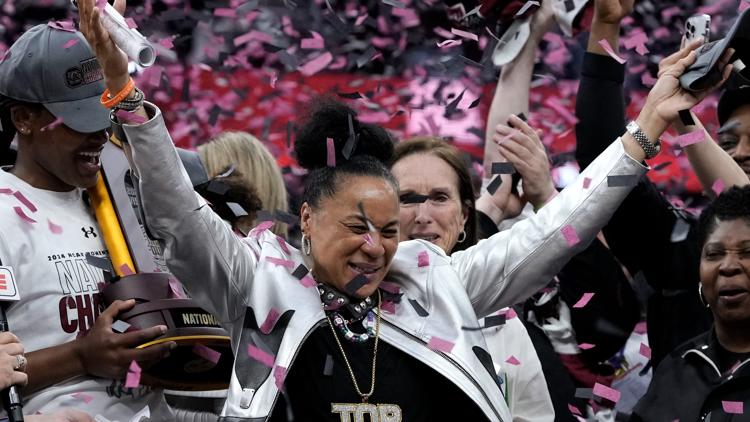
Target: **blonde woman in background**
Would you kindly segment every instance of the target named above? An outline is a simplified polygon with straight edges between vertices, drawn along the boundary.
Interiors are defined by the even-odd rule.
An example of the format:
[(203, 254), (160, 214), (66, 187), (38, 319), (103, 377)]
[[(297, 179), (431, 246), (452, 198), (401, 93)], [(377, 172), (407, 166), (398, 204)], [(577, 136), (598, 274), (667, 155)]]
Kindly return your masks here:
[[(249, 133), (234, 131), (227, 131), (219, 134), (204, 144), (197, 147), (198, 152), (210, 179), (227, 171), (234, 164), (235, 169), (228, 179), (246, 187), (254, 187), (256, 193), (262, 204), (262, 209), (272, 212), (278, 210), (287, 211), (288, 207), (287, 191), (279, 168), (274, 158), (262, 142)], [(256, 225), (254, 215), (242, 217), (233, 223), (240, 232), (246, 233)], [(272, 228), (273, 232), (281, 236), (286, 237), (286, 225), (277, 222)]]

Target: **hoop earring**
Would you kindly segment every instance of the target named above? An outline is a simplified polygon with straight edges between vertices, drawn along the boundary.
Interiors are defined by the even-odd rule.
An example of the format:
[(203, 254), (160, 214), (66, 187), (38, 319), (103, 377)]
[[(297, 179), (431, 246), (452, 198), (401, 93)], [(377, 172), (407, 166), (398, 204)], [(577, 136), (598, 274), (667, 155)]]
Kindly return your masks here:
[(304, 254), (309, 256), (311, 253), (311, 239), (305, 234), (303, 234), (302, 237), (301, 241), (302, 245), (302, 249)]
[(705, 299), (703, 294), (702, 291), (702, 283), (699, 282), (698, 292), (699, 296), (699, 299), (702, 305), (706, 308), (710, 308), (710, 306)]
[(462, 243), (466, 240), (467, 236), (467, 233), (462, 229), (457, 240), (457, 243)]

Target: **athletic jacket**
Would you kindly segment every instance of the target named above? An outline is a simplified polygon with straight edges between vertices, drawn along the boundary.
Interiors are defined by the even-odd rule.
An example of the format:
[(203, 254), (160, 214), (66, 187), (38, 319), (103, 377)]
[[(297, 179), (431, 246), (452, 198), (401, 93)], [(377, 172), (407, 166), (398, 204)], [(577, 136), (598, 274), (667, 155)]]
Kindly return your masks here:
[[(398, 285), (404, 294), (394, 313), (383, 312), (382, 339), (444, 375), (476, 402), (490, 420), (510, 422), (512, 418), (502, 396), (482, 332), (461, 327), (476, 327), (478, 318), (527, 298), (554, 276), (567, 261), (589, 243), (632, 188), (618, 184), (608, 187), (607, 176), (624, 175), (640, 178), (647, 169), (626, 154), (619, 138), (580, 175), (579, 179), (531, 218), (449, 257), (439, 247), (422, 240), (401, 242), (385, 280)], [(221, 421), (265, 421), (275, 405), (286, 372), (307, 336), (326, 320), (312, 277), (301, 280), (291, 274), (304, 259), (299, 251), (287, 245), (282, 247), (276, 236), (267, 231), (256, 230), (243, 241), (195, 194), (174, 148), (158, 108), (148, 103), (147, 109), (152, 118), (140, 125), (122, 125), (132, 152), (132, 166), (139, 181), (140, 197), (147, 227), (162, 242), (170, 271), (184, 284), (195, 301), (218, 317), (231, 336), (236, 359)], [(421, 317), (406, 300), (416, 300), (429, 314)], [(426, 251), (430, 264), (419, 268), (417, 255)], [(273, 323), (267, 321), (272, 310), (281, 315)], [(257, 350), (263, 350), (265, 358), (258, 359)]]

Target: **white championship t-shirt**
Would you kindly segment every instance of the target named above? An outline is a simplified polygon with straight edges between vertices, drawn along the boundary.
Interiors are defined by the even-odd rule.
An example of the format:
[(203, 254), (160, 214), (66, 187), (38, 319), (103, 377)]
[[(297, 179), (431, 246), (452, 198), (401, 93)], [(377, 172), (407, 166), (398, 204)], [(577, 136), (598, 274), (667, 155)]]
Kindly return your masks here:
[[(105, 307), (99, 292), (105, 276), (102, 270), (87, 263), (86, 254), (107, 258), (107, 252), (93, 216), (82, 198), (83, 190), (78, 189), (68, 192), (55, 192), (35, 188), (8, 172), (0, 170), (0, 260), (3, 266), (12, 267), (20, 295), (20, 301), (13, 303), (7, 311), (10, 329), (23, 343), (26, 353), (72, 341), (92, 328), (95, 319)], [(172, 420), (171, 411), (164, 400), (162, 391), (142, 386), (135, 389), (124, 388), (124, 381), (81, 376), (63, 382), (24, 398), (24, 414), (40, 412), (46, 414), (61, 408), (76, 408), (102, 420), (128, 422), (147, 407), (152, 421)]]

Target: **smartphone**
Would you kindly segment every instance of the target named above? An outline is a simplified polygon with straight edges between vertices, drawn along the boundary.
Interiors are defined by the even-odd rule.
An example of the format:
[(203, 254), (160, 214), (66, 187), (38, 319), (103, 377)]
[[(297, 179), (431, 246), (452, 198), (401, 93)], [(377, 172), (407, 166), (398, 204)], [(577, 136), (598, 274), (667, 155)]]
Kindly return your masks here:
[(710, 42), (710, 31), (711, 17), (707, 13), (690, 17), (686, 22), (685, 27), (685, 43), (688, 43), (696, 39), (702, 39), (704, 44)]

